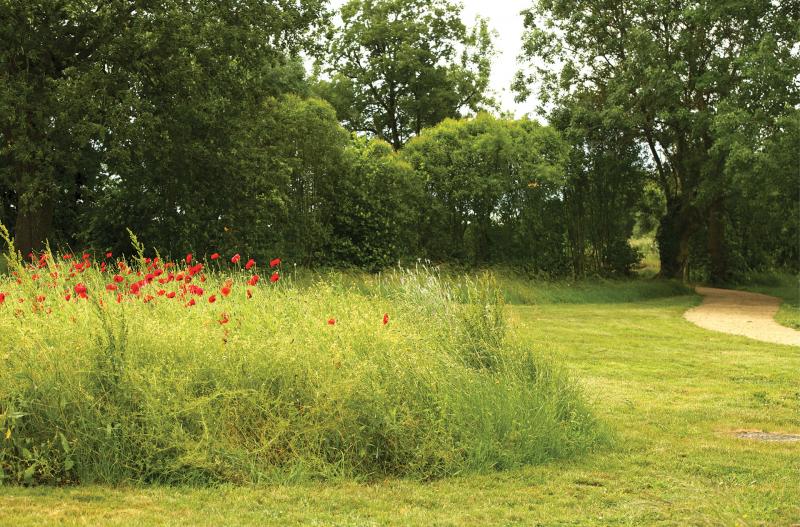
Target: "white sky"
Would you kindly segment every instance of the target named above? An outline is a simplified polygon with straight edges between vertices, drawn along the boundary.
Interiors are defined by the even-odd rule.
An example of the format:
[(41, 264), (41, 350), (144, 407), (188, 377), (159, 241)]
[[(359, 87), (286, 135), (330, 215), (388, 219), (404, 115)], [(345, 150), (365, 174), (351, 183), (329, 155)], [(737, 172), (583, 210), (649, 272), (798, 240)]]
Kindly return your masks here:
[[(467, 26), (473, 26), (477, 15), (487, 18), (490, 28), (497, 33), (493, 39), (497, 54), (492, 65), (491, 87), (502, 111), (514, 113), (517, 118), (527, 113), (535, 115), (535, 101), (533, 97), (523, 103), (515, 103), (513, 94), (510, 88), (514, 76), (518, 68), (516, 60), (522, 49), (523, 19), (519, 12), (531, 5), (530, 0), (461, 0), (464, 6), (462, 18)], [(331, 8), (338, 9), (347, 0), (330, 0)]]

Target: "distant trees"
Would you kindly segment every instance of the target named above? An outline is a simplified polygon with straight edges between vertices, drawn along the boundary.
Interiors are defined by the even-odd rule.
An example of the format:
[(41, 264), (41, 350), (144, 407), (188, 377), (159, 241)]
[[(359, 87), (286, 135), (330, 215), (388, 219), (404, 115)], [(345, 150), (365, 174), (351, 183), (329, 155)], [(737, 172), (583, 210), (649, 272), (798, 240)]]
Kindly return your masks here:
[[(687, 278), (692, 259), (700, 272), (699, 276), (722, 283), (731, 277), (731, 264), (737, 259), (730, 224), (736, 223), (734, 197), (741, 188), (731, 166), (737, 142), (751, 152), (758, 152), (785, 131), (778, 124), (800, 103), (800, 91), (796, 81), (800, 66), (797, 50), (800, 7), (796, 1), (775, 2), (770, 0), (709, 2), (646, 0), (607, 2), (600, 0), (537, 0), (524, 16), (528, 30), (524, 50), (531, 63), (531, 75), (518, 77), (517, 87), (523, 96), (534, 82), (540, 83), (542, 98), (596, 115), (595, 121), (603, 128), (630, 130), (647, 150), (647, 160), (666, 200), (666, 211), (661, 218), (657, 236), (663, 276)], [(796, 244), (789, 237), (783, 243)]]
[(318, 92), (334, 105), (341, 120), (351, 130), (382, 138), (398, 150), (413, 136), (447, 118), (459, 117), (463, 111), (478, 111), (488, 102), (487, 93), (493, 48), (485, 21), (479, 21), (475, 28), (467, 29), (460, 18), (460, 5), (450, 0), (350, 0), (341, 9), (341, 25), (331, 29), (328, 36), (328, 48), (322, 64), (330, 79), (319, 83)]
[[(509, 265), (551, 275), (626, 274), (641, 257), (628, 243), (635, 226), (656, 225), (663, 276), (726, 279), (753, 269), (800, 267), (798, 178), (800, 133), (797, 36), (798, 2), (699, 2), (538, 0), (524, 16), (528, 31), (524, 50), (533, 70), (515, 83), (522, 95), (539, 82), (550, 124), (496, 117), (482, 111), (493, 104), (488, 89), (493, 44), (484, 20), (467, 29), (458, 3), (450, 0), (349, 0), (333, 26), (323, 0), (166, 0), (161, 2), (49, 0), (0, 2), (0, 221), (13, 227), (18, 247), (25, 252), (41, 249), (45, 241), (126, 252), (126, 227), (161, 252), (243, 252), (258, 258), (276, 254), (304, 265), (347, 265), (372, 270), (419, 258), (461, 265)], [(307, 79), (301, 52), (316, 56), (319, 76)]]
[[(627, 273), (638, 259), (628, 243), (633, 226), (633, 216), (642, 182), (634, 156), (618, 157), (619, 151), (607, 151), (582, 143), (572, 146), (553, 128), (533, 121), (501, 119), (483, 113), (472, 119), (448, 120), (424, 132), (405, 147), (403, 154), (425, 178), (426, 186), (422, 245), (427, 255), (438, 260), (452, 260), (475, 264), (508, 264), (554, 275), (596, 273)], [(581, 227), (585, 232), (575, 234)]]

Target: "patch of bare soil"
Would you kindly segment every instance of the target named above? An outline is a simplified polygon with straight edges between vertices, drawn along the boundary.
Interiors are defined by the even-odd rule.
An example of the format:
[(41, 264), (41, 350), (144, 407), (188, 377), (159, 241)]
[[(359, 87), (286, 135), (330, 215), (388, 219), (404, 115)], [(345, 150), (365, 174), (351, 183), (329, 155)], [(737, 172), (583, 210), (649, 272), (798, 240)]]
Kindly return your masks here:
[(756, 431), (743, 431), (735, 434), (737, 438), (761, 441), (774, 442), (800, 442), (800, 435), (779, 433), (772, 433)]
[(800, 331), (780, 325), (774, 319), (781, 302), (778, 298), (761, 294), (723, 289), (700, 287), (695, 290), (704, 297), (703, 304), (687, 311), (683, 316), (689, 321), (705, 329), (752, 338), (761, 341), (780, 344), (800, 346)]

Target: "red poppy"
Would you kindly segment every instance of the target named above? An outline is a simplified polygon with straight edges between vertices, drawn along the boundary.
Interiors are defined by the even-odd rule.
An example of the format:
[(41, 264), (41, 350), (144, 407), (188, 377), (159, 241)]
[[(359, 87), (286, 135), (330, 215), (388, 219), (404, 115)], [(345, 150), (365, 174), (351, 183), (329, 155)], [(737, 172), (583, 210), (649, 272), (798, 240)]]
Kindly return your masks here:
[(226, 285), (221, 288), (221, 292), (223, 296), (227, 297), (230, 293), (231, 292), (231, 288), (230, 287)]
[(163, 289), (161, 289), (157, 291), (158, 296), (164, 296), (166, 293), (167, 292)]
[(332, 318), (330, 319), (328, 319), (327, 324), (330, 325), (335, 325), (336, 323), (336, 319)]
[(211, 260), (216, 260), (220, 258), (220, 255), (218, 253), (214, 253), (210, 256)]
[(383, 325), (387, 325), (389, 321), (389, 317), (388, 313), (385, 313), (383, 317)]
[(250, 286), (255, 286), (258, 282), (260, 279), (259, 275), (254, 275), (248, 280), (247, 284)]
[(277, 282), (280, 278), (279, 274), (276, 272), (275, 272), (271, 275), (270, 280), (273, 283)]
[(79, 283), (74, 286), (74, 290), (77, 295), (81, 298), (85, 299), (88, 297), (87, 293), (87, 289), (85, 285), (83, 283)]
[(73, 257), (73, 255), (68, 253), (69, 254), (64, 254), (63, 257), (64, 260), (71, 260)]
[(105, 256), (106, 256), (107, 259), (109, 259), (113, 257), (113, 256), (112, 252), (107, 252)]
[(279, 265), (280, 265), (281, 261), (280, 257), (275, 259), (271, 260), (269, 264), (271, 269), (272, 268), (273, 268)]
[(197, 274), (203, 269), (203, 265), (201, 264), (196, 264), (188, 269), (189, 276), (193, 276)]
[(85, 260), (85, 261), (90, 259), (90, 255), (88, 253), (84, 253), (82, 256), (83, 260)]
[(41, 303), (45, 301), (45, 297), (44, 295), (40, 295), (38, 296), (37, 297), (37, 302)]
[(195, 299), (193, 298), (187, 303), (187, 307), (194, 306), (196, 303)]
[(110, 284), (106, 285), (106, 290), (111, 291), (115, 291), (117, 290), (117, 286), (114, 284)]
[(251, 258), (248, 261), (245, 265), (245, 269), (248, 270), (250, 270), (256, 264), (255, 260)]
[(173, 291), (166, 294), (166, 296), (167, 298), (172, 299), (176, 296), (176, 293)]
[(5, 293), (0, 293), (0, 305), (2, 305), (5, 301), (6, 296)]
[(68, 292), (64, 297), (66, 301), (70, 301), (71, 297), (71, 296)]
[(216, 297), (215, 295), (211, 295), (208, 299), (209, 303), (215, 303), (216, 301)]
[(241, 258), (241, 257), (237, 252), (231, 259), (231, 263), (238, 264)]
[(189, 264), (192, 262), (193, 257), (192, 253), (188, 253), (185, 258), (186, 263)]

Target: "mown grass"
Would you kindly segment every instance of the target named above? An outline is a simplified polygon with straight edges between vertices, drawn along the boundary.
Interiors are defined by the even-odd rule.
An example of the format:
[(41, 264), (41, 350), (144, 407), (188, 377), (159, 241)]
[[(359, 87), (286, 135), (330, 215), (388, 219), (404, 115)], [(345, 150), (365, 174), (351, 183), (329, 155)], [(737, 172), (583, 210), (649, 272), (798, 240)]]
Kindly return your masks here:
[(746, 429), (800, 433), (800, 396), (797, 379), (800, 363), (798, 348), (774, 345), (702, 330), (681, 319), (683, 311), (700, 301), (695, 295), (683, 294), (629, 303), (561, 303), (511, 307), (510, 333), (517, 340), (562, 360), (579, 379), (599, 416), (616, 434), (614, 446), (584, 456), (494, 473), (451, 477), (427, 483), (392, 477), (364, 483), (350, 481), (254, 486), (222, 486), (199, 488), (154, 486), (136, 487), (85, 486), (61, 488), (6, 488), (0, 496), (0, 523), (22, 527), (46, 524), (73, 525), (325, 525), (348, 526), (379, 525), (777, 525), (790, 526), (800, 521), (800, 446), (796, 443), (763, 443), (738, 439), (731, 432)]

